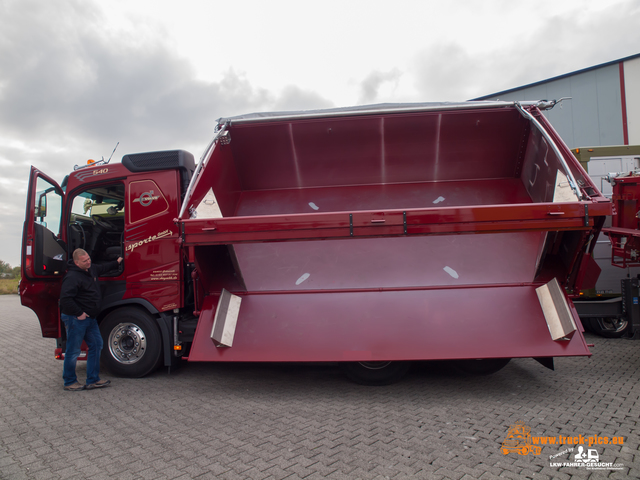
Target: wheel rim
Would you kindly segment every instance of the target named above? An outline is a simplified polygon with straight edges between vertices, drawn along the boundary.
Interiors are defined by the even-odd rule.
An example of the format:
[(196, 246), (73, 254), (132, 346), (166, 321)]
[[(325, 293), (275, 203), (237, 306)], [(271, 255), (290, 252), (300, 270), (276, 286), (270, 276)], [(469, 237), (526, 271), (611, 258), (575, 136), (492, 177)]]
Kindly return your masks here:
[(132, 323), (121, 323), (112, 330), (109, 336), (109, 349), (112, 356), (116, 361), (122, 364), (132, 364), (138, 362), (143, 356), (146, 350), (146, 337), (143, 330), (138, 326)]
[(387, 361), (381, 361), (375, 362), (359, 362), (360, 365), (367, 369), (372, 370), (380, 370), (385, 368), (391, 364), (393, 362)]
[(616, 318), (598, 318), (597, 321), (600, 328), (604, 331), (613, 332), (617, 333), (622, 331), (626, 329), (628, 325), (628, 320), (624, 319)]

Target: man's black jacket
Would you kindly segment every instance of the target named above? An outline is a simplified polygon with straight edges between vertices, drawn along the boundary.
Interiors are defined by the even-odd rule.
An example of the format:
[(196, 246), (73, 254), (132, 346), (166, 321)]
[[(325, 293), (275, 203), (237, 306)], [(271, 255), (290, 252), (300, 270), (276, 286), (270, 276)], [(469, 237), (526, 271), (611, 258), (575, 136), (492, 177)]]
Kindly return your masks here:
[(80, 316), (83, 312), (94, 318), (99, 314), (101, 305), (101, 294), (97, 280), (101, 274), (118, 268), (118, 262), (114, 261), (101, 265), (96, 265), (92, 264), (88, 271), (83, 270), (74, 264), (73, 260), (68, 260), (68, 271), (63, 280), (61, 288), (60, 301), (61, 313), (74, 316)]

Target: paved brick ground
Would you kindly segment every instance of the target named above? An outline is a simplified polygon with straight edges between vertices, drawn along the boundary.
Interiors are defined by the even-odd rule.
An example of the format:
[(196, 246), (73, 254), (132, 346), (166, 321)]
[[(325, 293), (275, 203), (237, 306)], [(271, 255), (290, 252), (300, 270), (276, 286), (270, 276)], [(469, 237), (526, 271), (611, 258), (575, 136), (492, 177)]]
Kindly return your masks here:
[[(445, 364), (419, 364), (402, 383), (376, 388), (350, 384), (334, 366), (313, 366), (188, 364), (170, 375), (163, 371), (143, 379), (113, 379), (113, 388), (75, 393), (62, 391), (61, 362), (53, 360), (54, 340), (41, 338), (36, 315), (20, 306), (17, 296), (0, 296), (0, 348), (4, 358), (0, 381), (0, 479), (173, 479), (214, 478), (235, 479), (330, 478), (334, 479), (403, 478), (470, 480), (500, 478), (564, 479), (579, 478), (640, 478), (640, 341), (610, 340), (587, 336), (595, 345), (593, 358), (557, 359), (555, 373), (528, 359), (513, 360), (505, 369), (489, 377), (471, 377), (456, 373)], [(550, 457), (568, 447), (544, 446), (541, 455), (502, 454), (499, 448), (510, 425), (518, 421), (526, 422), (535, 436), (577, 435), (624, 436), (624, 446), (597, 446), (601, 461), (623, 464), (622, 471), (591, 471), (574, 467), (550, 467)], [(553, 461), (568, 461), (568, 452)], [(84, 365), (80, 363), (79, 376), (84, 375)]]

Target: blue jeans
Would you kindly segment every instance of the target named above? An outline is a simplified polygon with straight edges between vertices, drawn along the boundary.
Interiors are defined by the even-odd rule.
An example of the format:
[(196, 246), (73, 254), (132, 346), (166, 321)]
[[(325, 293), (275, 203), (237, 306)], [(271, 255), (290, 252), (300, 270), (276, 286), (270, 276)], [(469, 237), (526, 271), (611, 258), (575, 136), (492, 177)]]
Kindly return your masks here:
[(103, 345), (103, 340), (96, 319), (88, 317), (84, 320), (80, 320), (75, 316), (61, 314), (61, 318), (64, 323), (67, 335), (66, 348), (63, 367), (63, 374), (64, 386), (68, 386), (77, 382), (76, 369), (77, 359), (81, 352), (82, 341), (84, 340), (88, 346), (87, 363), (87, 375), (86, 384), (92, 384), (100, 381), (99, 372), (100, 355)]

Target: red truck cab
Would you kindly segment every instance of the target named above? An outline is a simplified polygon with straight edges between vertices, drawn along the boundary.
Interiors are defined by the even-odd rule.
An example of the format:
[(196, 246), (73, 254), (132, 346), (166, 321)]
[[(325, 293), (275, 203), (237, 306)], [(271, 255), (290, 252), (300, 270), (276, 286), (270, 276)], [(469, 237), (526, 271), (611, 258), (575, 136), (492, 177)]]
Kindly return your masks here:
[[(43, 337), (65, 339), (60, 321), (58, 303), (61, 284), (67, 262), (76, 248), (84, 248), (96, 265), (123, 257), (120, 269), (105, 273), (99, 280), (103, 296), (102, 311), (99, 319), (106, 340), (105, 347), (119, 363), (111, 361), (110, 369), (137, 376), (146, 374), (164, 360), (157, 338), (146, 338), (150, 332), (161, 335), (165, 342), (172, 341), (170, 334), (173, 311), (184, 307), (183, 277), (185, 273), (181, 259), (180, 238), (174, 221), (180, 208), (181, 192), (185, 191), (195, 166), (193, 156), (185, 150), (126, 155), (119, 164), (92, 163), (74, 170), (60, 186), (52, 179), (35, 168), (31, 169), (23, 238), (21, 294), (22, 303), (35, 311), (40, 320)], [(156, 324), (145, 333), (137, 329), (139, 322)]]

